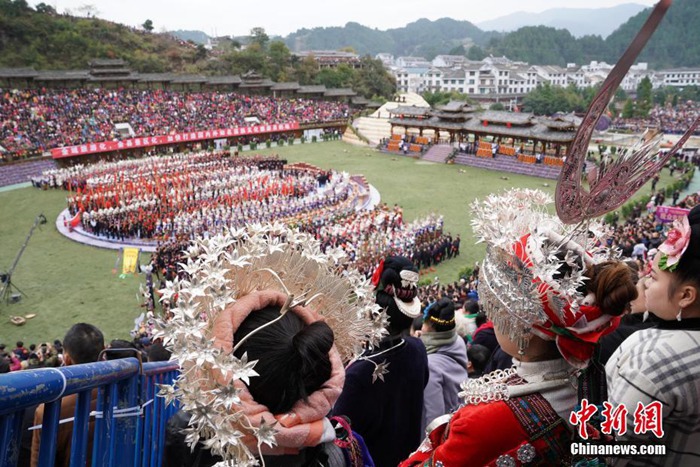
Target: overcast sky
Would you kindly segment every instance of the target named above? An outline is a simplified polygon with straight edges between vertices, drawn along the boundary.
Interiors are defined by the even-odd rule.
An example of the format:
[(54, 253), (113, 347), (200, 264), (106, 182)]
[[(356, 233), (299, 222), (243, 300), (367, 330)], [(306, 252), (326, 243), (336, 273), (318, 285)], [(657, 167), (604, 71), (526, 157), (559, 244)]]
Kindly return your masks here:
[[(476, 23), (519, 11), (538, 12), (557, 7), (580, 8), (607, 7), (627, 3), (636, 3), (651, 6), (655, 0), (430, 0), (355, 0), (346, 2), (301, 0), (42, 0), (63, 13), (67, 8), (75, 15), (80, 14), (81, 6), (93, 5), (99, 17), (132, 26), (141, 25), (147, 18), (152, 20), (156, 31), (181, 29), (200, 30), (210, 35), (247, 35), (252, 27), (262, 26), (269, 35), (286, 35), (304, 27), (342, 26), (351, 21), (382, 30), (404, 26), (408, 23), (424, 17), (433, 20), (444, 17), (470, 21)], [(29, 2), (34, 5), (42, 2), (34, 0)]]

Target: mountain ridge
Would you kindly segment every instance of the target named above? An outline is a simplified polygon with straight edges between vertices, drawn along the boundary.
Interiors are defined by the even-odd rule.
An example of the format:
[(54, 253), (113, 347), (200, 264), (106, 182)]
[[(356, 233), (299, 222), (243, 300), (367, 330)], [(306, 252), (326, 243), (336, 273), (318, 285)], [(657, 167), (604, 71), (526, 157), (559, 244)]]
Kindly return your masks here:
[(476, 26), (485, 31), (511, 32), (526, 26), (545, 26), (568, 30), (575, 37), (581, 37), (587, 35), (599, 35), (605, 38), (611, 34), (629, 19), (647, 8), (645, 5), (634, 3), (627, 3), (605, 8), (551, 8), (538, 13), (534, 12), (519, 11), (490, 20), (477, 23)]
[(402, 27), (384, 30), (373, 29), (355, 22), (348, 22), (344, 27), (332, 27), (302, 28), (287, 36), (284, 41), (292, 51), (327, 49), (339, 49), (350, 46), (361, 55), (369, 54), (373, 56), (381, 52), (387, 52), (396, 55), (409, 55), (434, 56), (460, 46), (464, 47), (473, 44), (485, 44), (495, 33), (482, 31), (471, 22), (449, 18), (442, 18), (433, 21), (425, 18), (421, 18)]
[[(204, 48), (173, 38), (172, 34), (153, 33), (96, 18), (75, 17), (57, 14), (52, 7), (42, 4), (41, 11), (30, 9), (23, 0), (7, 0), (0, 3), (0, 67), (34, 67), (38, 69), (85, 69), (89, 60), (96, 58), (122, 58), (135, 70), (142, 73), (172, 72), (224, 74), (241, 71), (234, 64), (243, 69), (263, 69), (267, 63), (252, 51), (231, 47), (210, 56)], [(606, 39), (593, 35), (576, 38), (567, 30), (541, 26), (528, 26), (506, 34), (483, 31), (470, 22), (444, 18), (436, 20), (420, 19), (403, 27), (382, 31), (351, 22), (342, 27), (302, 29), (284, 38), (292, 51), (351, 48), (363, 56), (386, 52), (399, 56), (415, 55), (431, 59), (440, 54), (461, 55), (473, 60), (479, 60), (489, 55), (502, 56), (536, 65), (565, 65), (569, 63), (585, 64), (593, 60), (615, 63), (641, 27), (651, 10), (645, 9), (625, 22)], [(700, 67), (700, 21), (700, 0), (676, 0), (640, 57), (639, 62), (648, 62), (651, 69), (685, 67)], [(282, 69), (275, 74), (290, 79), (292, 75)], [(236, 42), (242, 44), (248, 43), (247, 38)]]

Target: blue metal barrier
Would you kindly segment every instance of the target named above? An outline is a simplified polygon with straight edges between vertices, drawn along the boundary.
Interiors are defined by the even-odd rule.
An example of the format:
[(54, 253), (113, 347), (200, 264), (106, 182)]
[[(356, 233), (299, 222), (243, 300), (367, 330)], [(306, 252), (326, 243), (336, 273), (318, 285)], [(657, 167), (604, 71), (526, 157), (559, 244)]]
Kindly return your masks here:
[[(87, 460), (88, 444), (92, 441), (92, 466), (126, 466), (160, 467), (165, 440), (165, 427), (169, 418), (178, 410), (173, 405), (166, 407), (163, 399), (157, 396), (157, 384), (172, 383), (180, 371), (176, 362), (159, 362), (140, 364), (136, 358), (123, 359), (57, 368), (46, 368), (8, 373), (0, 376), (0, 467), (13, 467), (17, 465), (22, 435), (22, 422), (26, 408), (44, 404), (39, 460), (40, 467), (53, 467), (56, 454), (56, 442), (61, 414), (61, 402), (65, 396), (76, 397), (72, 436), (70, 467), (84, 466)], [(94, 430), (91, 434), (88, 425), (94, 416)]]

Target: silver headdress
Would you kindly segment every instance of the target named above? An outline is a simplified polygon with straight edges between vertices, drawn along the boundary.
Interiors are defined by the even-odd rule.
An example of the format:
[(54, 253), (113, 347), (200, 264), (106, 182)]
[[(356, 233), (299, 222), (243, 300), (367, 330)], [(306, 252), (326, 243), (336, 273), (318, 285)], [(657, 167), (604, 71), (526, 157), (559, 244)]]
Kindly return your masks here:
[(514, 189), (499, 195), (490, 195), (483, 201), (475, 201), (472, 205), (473, 216), (472, 225), (479, 242), (486, 242), (486, 256), (480, 269), (479, 299), (487, 314), (501, 332), (506, 334), (522, 348), (526, 347), (533, 332), (538, 333), (534, 326), (552, 320), (552, 312), (561, 323), (570, 322), (579, 312), (579, 307), (587, 298), (579, 291), (586, 280), (583, 274), (587, 266), (613, 257), (612, 251), (596, 245), (606, 245), (608, 231), (601, 223), (590, 223), (587, 232), (565, 224), (547, 212), (547, 205), (553, 201), (549, 195), (538, 190)]
[[(375, 303), (371, 283), (351, 268), (341, 274), (338, 267), (345, 261), (344, 253), (334, 249), (325, 254), (321, 251), (319, 242), (309, 235), (293, 231), (280, 224), (254, 226), (195, 241), (188, 249), (186, 263), (181, 265), (185, 277), (168, 284), (163, 291), (163, 300), (177, 299), (170, 320), (159, 324), (159, 332), (172, 352), (172, 358), (181, 363), (181, 375), (173, 386), (162, 386), (161, 394), (169, 400), (178, 399), (184, 410), (192, 414), (186, 441), (193, 445), (201, 440), (214, 453), (240, 466), (255, 465), (262, 445), (275, 446), (275, 428), (263, 420), (250, 420), (242, 408), (240, 383), (256, 377), (255, 362), (248, 362), (246, 356), (237, 359), (231, 351), (213, 343), (214, 324), (219, 316), (242, 298), (259, 291), (276, 291), (288, 297), (281, 312), (302, 305), (328, 324), (334, 332), (336, 349), (343, 361), (347, 362), (361, 353), (363, 342), (377, 343), (386, 332), (384, 328), (386, 317)], [(258, 452), (249, 448), (257, 444)]]

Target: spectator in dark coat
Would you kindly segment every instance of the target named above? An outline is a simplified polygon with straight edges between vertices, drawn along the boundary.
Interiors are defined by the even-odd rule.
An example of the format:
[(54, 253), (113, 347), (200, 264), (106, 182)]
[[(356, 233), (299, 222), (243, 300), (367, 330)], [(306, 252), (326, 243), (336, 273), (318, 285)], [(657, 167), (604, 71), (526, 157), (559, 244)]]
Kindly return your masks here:
[(388, 335), (376, 349), (370, 349), (347, 368), (345, 385), (332, 413), (336, 415), (344, 415), (350, 418), (353, 430), (362, 436), (376, 465), (380, 467), (393, 467), (417, 448), (422, 438), (421, 428), (424, 390), (429, 378), (427, 354), (421, 340), (408, 336), (413, 321), (420, 313), (420, 304), (416, 296), (418, 276), (417, 269), (406, 257), (388, 257), (373, 278), (377, 289), (377, 303), (388, 311), (389, 318)]
[(491, 352), (485, 346), (477, 344), (472, 344), (467, 350), (468, 361), (467, 366), (468, 374), (470, 378), (478, 378), (484, 374), (484, 369), (490, 358)]
[(487, 319), (485, 314), (482, 312), (476, 316), (476, 323), (477, 328), (474, 332), (472, 338), (472, 345), (483, 345), (488, 349), (490, 353), (494, 352), (498, 346), (498, 344), (492, 322)]

